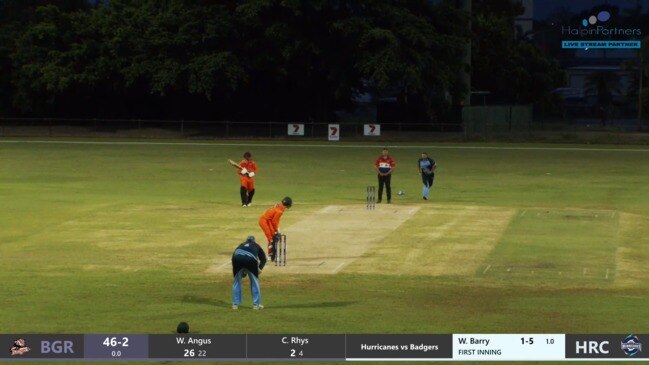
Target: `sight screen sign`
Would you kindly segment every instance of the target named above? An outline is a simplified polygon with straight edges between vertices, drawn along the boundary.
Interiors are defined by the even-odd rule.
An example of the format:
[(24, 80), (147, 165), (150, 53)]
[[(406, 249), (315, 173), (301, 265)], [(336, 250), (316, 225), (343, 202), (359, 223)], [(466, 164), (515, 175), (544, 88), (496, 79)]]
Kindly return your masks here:
[(612, 18), (611, 13), (607, 11), (601, 11), (581, 20), (580, 24), (576, 25), (566, 25), (562, 26), (561, 31), (563, 37), (562, 44), (562, 48), (577, 48), (581, 49), (598, 48), (640, 48), (641, 44), (642, 31), (638, 28), (629, 28), (613, 26), (610, 22)]

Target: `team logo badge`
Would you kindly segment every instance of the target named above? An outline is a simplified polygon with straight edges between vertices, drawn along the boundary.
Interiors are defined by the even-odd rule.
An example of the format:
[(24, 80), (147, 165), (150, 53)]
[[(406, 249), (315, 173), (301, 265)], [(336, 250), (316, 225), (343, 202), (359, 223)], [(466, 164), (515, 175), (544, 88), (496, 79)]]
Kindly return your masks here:
[(641, 352), (642, 346), (637, 336), (633, 335), (627, 335), (621, 343), (621, 348), (625, 353), (626, 355), (630, 356), (634, 356)]
[(13, 345), (10, 350), (11, 357), (12, 356), (20, 356), (30, 351), (30, 348), (26, 346), (26, 341), (23, 339), (19, 339), (15, 340)]

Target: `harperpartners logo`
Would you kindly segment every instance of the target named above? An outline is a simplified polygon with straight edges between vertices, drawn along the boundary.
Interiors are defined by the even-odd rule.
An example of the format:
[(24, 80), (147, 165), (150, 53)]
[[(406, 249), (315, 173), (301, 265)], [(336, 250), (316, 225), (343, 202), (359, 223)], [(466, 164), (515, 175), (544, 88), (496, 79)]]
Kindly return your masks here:
[(601, 11), (597, 16), (591, 15), (588, 19), (584, 19), (582, 20), (582, 24), (585, 28), (586, 27), (590, 24), (591, 25), (595, 25), (598, 21), (603, 22), (607, 22), (610, 18), (610, 13), (606, 11)]
[(637, 28), (615, 28), (607, 27), (604, 23), (608, 22), (611, 18), (611, 14), (607, 11), (601, 11), (596, 15), (598, 16), (592, 15), (586, 19), (582, 19), (581, 24), (582, 27), (562, 26), (562, 35), (567, 35), (584, 37), (589, 36), (602, 36), (615, 35), (638, 36), (642, 35), (641, 29)]
[(605, 24), (612, 18), (610, 12), (606, 11), (601, 11), (596, 15), (592, 15), (587, 18), (581, 19), (581, 27), (566, 26), (562, 26), (561, 31), (561, 35), (566, 36), (578, 37), (582, 39), (562, 40), (562, 48), (580, 48), (584, 49), (593, 48), (640, 48), (641, 44), (641, 40), (624, 40), (598, 39), (595, 37), (606, 37), (615, 36), (638, 37), (642, 35), (641, 29), (637, 28), (624, 28), (610, 27)]

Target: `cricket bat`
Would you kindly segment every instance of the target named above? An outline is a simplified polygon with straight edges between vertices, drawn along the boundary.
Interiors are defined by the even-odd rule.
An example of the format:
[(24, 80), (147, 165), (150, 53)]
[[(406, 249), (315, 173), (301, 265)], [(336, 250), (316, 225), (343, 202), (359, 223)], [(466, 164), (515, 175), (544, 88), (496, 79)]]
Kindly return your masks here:
[(228, 159), (229, 164), (237, 168), (242, 169), (243, 169), (239, 164), (234, 161), (230, 159)]

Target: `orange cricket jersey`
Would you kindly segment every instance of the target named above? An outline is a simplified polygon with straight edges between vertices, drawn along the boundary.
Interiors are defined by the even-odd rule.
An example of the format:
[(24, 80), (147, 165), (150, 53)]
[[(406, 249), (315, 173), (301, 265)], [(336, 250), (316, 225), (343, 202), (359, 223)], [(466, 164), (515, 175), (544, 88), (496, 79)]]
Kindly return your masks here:
[[(239, 164), (241, 167), (246, 169), (247, 171), (257, 173), (257, 167), (256, 163), (252, 160), (249, 161), (244, 159)], [(240, 171), (239, 169), (239, 174), (241, 175), (241, 169)], [(246, 175), (242, 175), (242, 176), (249, 177)]]
[(286, 208), (282, 203), (279, 203), (266, 210), (261, 217), (260, 220), (264, 220), (270, 223), (274, 231), (278, 231), (279, 223), (280, 219)]

